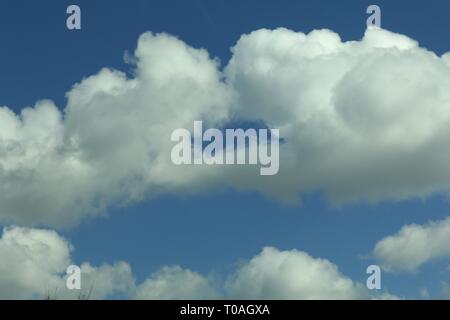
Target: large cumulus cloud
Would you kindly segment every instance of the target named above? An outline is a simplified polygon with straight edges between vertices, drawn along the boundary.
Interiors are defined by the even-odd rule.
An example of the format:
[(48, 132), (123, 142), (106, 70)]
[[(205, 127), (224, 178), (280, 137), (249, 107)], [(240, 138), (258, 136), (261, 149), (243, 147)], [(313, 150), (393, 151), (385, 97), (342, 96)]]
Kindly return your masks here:
[[(450, 71), (447, 57), (441, 58), (419, 46), (417, 42), (405, 36), (378, 29), (369, 29), (361, 41), (342, 42), (337, 34), (326, 30), (314, 31), (307, 35), (284, 29), (256, 31), (241, 38), (233, 50), (233, 57), (226, 69), (227, 78), (238, 95), (235, 111), (246, 118), (259, 117), (272, 126), (279, 127), (287, 142), (280, 153), (280, 175), (259, 187), (262, 191), (294, 201), (301, 191), (322, 190), (336, 204), (360, 201), (402, 200), (411, 197), (425, 197), (433, 193), (448, 192), (449, 182), (448, 166), (449, 154), (443, 150), (448, 149), (450, 102), (449, 97)], [(253, 182), (239, 181), (244, 186), (252, 188)]]
[[(81, 81), (67, 93), (68, 102), (62, 112), (50, 101), (42, 101), (16, 115), (7, 107), (0, 108), (0, 222), (33, 225), (67, 226), (76, 223), (83, 217), (101, 214), (109, 206), (143, 200), (165, 193), (196, 193), (227, 186), (258, 191), (283, 201), (296, 202), (303, 191), (322, 190), (334, 204), (343, 204), (356, 201), (386, 201), (428, 196), (437, 193), (447, 194), (450, 186), (449, 153), (450, 54), (440, 57), (420, 46), (413, 39), (381, 29), (368, 29), (361, 40), (344, 42), (331, 30), (317, 30), (307, 34), (284, 29), (269, 30), (263, 29), (242, 36), (234, 47), (231, 60), (224, 68), (203, 49), (195, 49), (170, 35), (146, 33), (141, 36), (134, 56), (135, 72), (132, 78), (117, 70), (105, 69)], [(170, 162), (170, 133), (177, 128), (192, 128), (193, 120), (203, 120), (209, 127), (220, 127), (236, 119), (263, 122), (270, 127), (279, 128), (283, 141), (280, 152), (280, 173), (272, 177), (261, 177), (253, 167), (175, 167)]]
[(141, 36), (136, 53), (136, 76), (132, 80), (117, 70), (105, 69), (75, 85), (67, 95), (68, 103), (63, 113), (50, 101), (42, 101), (16, 115), (6, 107), (0, 109), (0, 221), (18, 223), (24, 225), (44, 224), (54, 226), (67, 226), (78, 222), (81, 217), (102, 213), (107, 206), (118, 203), (123, 204), (154, 196), (162, 192), (176, 192), (180, 186), (188, 187), (195, 179), (196, 173), (172, 166), (170, 158), (171, 143), (170, 136), (173, 129), (192, 126), (193, 120), (200, 119), (214, 123), (227, 119), (231, 96), (230, 91), (222, 81), (216, 61), (209, 58), (206, 51), (193, 49), (171, 36), (147, 33)]

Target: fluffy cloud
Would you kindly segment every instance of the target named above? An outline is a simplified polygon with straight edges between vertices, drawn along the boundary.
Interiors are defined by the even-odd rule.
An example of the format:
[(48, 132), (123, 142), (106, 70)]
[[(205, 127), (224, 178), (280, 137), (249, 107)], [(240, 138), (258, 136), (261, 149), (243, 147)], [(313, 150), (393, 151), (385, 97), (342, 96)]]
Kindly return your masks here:
[(340, 273), (337, 266), (327, 260), (314, 258), (304, 252), (298, 251), (280, 251), (274, 248), (267, 247), (258, 255), (243, 265), (239, 269), (228, 281), (226, 285), (229, 296), (233, 298), (246, 299), (361, 299), (367, 297), (367, 293), (362, 285), (354, 282)]
[(13, 227), (4, 230), (0, 242), (0, 299), (43, 299), (48, 297), (58, 299), (77, 299), (82, 298), (101, 299), (111, 297), (127, 297), (135, 299), (215, 299), (220, 298), (243, 299), (364, 299), (369, 297), (362, 284), (353, 281), (339, 272), (337, 266), (327, 260), (314, 258), (304, 252), (294, 250), (290, 251), (280, 251), (274, 248), (266, 248), (258, 255), (241, 265), (229, 275), (224, 275), (225, 281), (218, 281), (215, 277), (207, 276), (176, 266), (166, 266), (155, 272), (141, 283), (137, 284), (129, 264), (122, 262), (95, 267), (88, 263), (82, 263), (81, 268), (82, 276), (81, 281), (82, 291), (70, 291), (66, 289), (66, 268), (73, 263), (71, 257), (72, 245), (54, 231)]
[(221, 283), (212, 277), (202, 275), (180, 267), (165, 267), (152, 275), (144, 282), (138, 286), (134, 297), (140, 299), (215, 299), (219, 298), (234, 299), (365, 299), (369, 297), (368, 292), (362, 284), (353, 281), (339, 272), (337, 266), (327, 260), (314, 258), (304, 252), (294, 250), (290, 251), (280, 251), (276, 248), (266, 247), (260, 254), (245, 262), (240, 263), (239, 267), (226, 277), (225, 283)]
[(129, 292), (134, 284), (130, 266), (124, 262), (113, 265), (106, 265), (96, 268), (86, 263), (81, 266), (83, 291), (70, 291), (66, 289), (65, 273), (68, 266), (72, 264), (70, 255), (72, 247), (68, 242), (54, 231), (12, 227), (4, 230), (0, 242), (0, 299), (41, 299), (45, 298), (76, 299), (82, 295), (97, 299), (105, 298), (114, 294), (123, 294)]
[(450, 217), (444, 220), (436, 222), (430, 222), (425, 225), (419, 225), (413, 224), (402, 227), (400, 231), (394, 235), (388, 236), (378, 242), (373, 251), (374, 257), (381, 262), (384, 268), (389, 271), (402, 272), (411, 272), (415, 271), (424, 264), (432, 260), (446, 257), (450, 257)]
[(199, 274), (187, 269), (184, 269), (178, 266), (172, 267), (164, 267), (147, 279), (137, 287), (134, 298), (145, 300), (173, 300), (192, 299), (199, 300), (219, 298), (220, 294), (216, 290), (213, 285), (213, 281)]
[[(448, 58), (438, 58), (434, 53), (419, 47), (415, 40), (383, 30), (369, 29), (361, 41), (342, 42), (337, 34), (327, 30), (314, 31), (307, 35), (284, 29), (271, 30), (259, 30), (242, 37), (233, 49), (233, 56), (226, 70), (227, 79), (237, 94), (233, 112), (248, 119), (258, 117), (271, 126), (279, 128), (287, 143), (280, 151), (280, 174), (269, 181), (263, 181), (256, 188), (268, 194), (294, 201), (301, 192), (312, 190), (323, 190), (333, 202), (339, 204), (362, 200), (371, 201), (397, 200), (426, 196), (434, 192), (447, 192), (450, 180), (447, 168), (450, 154), (441, 150), (448, 150), (450, 94), (447, 89), (450, 84)], [(247, 188), (255, 188), (252, 180), (237, 180), (237, 184)]]
[(119, 203), (123, 204), (154, 196), (162, 192), (176, 192), (181, 185), (186, 189), (197, 173), (171, 166), (170, 154), (171, 146), (170, 135), (174, 129), (192, 126), (194, 120), (201, 119), (215, 123), (227, 118), (231, 95), (229, 88), (222, 82), (216, 61), (209, 58), (206, 51), (191, 48), (179, 40), (165, 34), (155, 35), (147, 33), (140, 37), (136, 54), (136, 77), (130, 80), (120, 71), (105, 69), (75, 85), (67, 94), (68, 102), (63, 114), (51, 101), (40, 101), (32, 108), (26, 108), (18, 116), (6, 107), (0, 108), (0, 222), (28, 225), (44, 224), (54, 226), (67, 226), (78, 222), (81, 217), (102, 213), (107, 206)]
[[(385, 201), (427, 196), (436, 193), (448, 193), (450, 185), (449, 152), (450, 80), (450, 52), (441, 57), (418, 46), (417, 42), (405, 36), (378, 29), (368, 29), (360, 41), (342, 42), (338, 34), (328, 30), (315, 30), (308, 35), (281, 28), (274, 30), (262, 29), (243, 36), (233, 48), (232, 58), (224, 68), (203, 49), (195, 49), (170, 35), (146, 33), (141, 36), (133, 58), (135, 72), (132, 78), (117, 70), (104, 69), (75, 85), (67, 94), (68, 104), (62, 112), (50, 101), (42, 101), (16, 115), (6, 107), (0, 108), (0, 222), (27, 225), (69, 226), (77, 223), (82, 217), (102, 214), (107, 207), (151, 198), (163, 193), (198, 193), (222, 187), (256, 190), (283, 201), (296, 202), (302, 192), (322, 189), (335, 205), (358, 201)], [(252, 166), (176, 167), (170, 162), (170, 133), (177, 128), (192, 128), (193, 120), (202, 120), (210, 127), (220, 127), (235, 119), (261, 121), (271, 127), (279, 128), (284, 141), (280, 151), (280, 173), (270, 179), (262, 178)]]
[[(82, 282), (82, 289), (81, 293), (85, 296), (95, 299), (101, 299), (110, 297), (115, 295), (120, 296), (128, 296), (130, 291), (134, 290), (135, 282), (131, 267), (128, 263), (122, 261), (111, 265), (109, 264), (104, 264), (99, 267), (95, 267), (88, 263), (83, 263), (81, 266)], [(67, 292), (67, 290), (63, 290), (64, 293), (70, 297), (74, 296), (74, 292)]]
[(22, 299), (34, 297), (42, 297), (50, 291), (59, 287), (61, 279), (59, 275), (62, 272), (70, 265), (70, 245), (54, 231), (26, 229), (22, 228), (11, 228), (3, 230), (3, 235), (0, 239), (0, 299), (17, 298)]
[[(295, 250), (289, 251), (283, 251), (270, 247), (265, 247), (262, 252), (248, 261), (242, 262), (230, 275), (226, 276), (226, 280), (222, 283), (211, 277), (207, 277), (189, 270), (178, 267), (164, 267), (138, 286), (134, 297), (140, 299), (215, 299), (219, 298), (234, 299), (327, 299), (333, 300), (338, 299), (369, 299), (369, 293), (361, 283), (355, 282), (341, 273), (335, 265), (327, 260), (314, 258), (304, 252)], [(386, 293), (378, 298), (395, 297)]]

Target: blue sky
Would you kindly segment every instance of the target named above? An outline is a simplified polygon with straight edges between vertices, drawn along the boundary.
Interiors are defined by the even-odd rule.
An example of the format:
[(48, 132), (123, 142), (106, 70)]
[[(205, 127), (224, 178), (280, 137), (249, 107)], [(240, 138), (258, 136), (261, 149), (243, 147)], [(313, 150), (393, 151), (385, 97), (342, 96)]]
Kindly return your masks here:
[[(264, 246), (272, 246), (282, 250), (296, 249), (306, 251), (314, 257), (326, 258), (336, 264), (342, 273), (365, 284), (367, 266), (375, 262), (369, 256), (377, 242), (408, 224), (424, 224), (431, 220), (441, 220), (447, 217), (450, 206), (445, 196), (437, 195), (400, 201), (384, 201), (372, 204), (365, 202), (334, 207), (321, 190), (304, 193), (302, 205), (286, 205), (253, 191), (239, 192), (230, 188), (224, 191), (192, 196), (163, 195), (128, 206), (107, 208), (107, 216), (83, 220), (79, 226), (57, 231), (74, 245), (73, 260), (78, 263), (89, 261), (95, 265), (123, 260), (130, 264), (138, 281), (142, 281), (154, 271), (165, 265), (178, 265), (205, 274), (213, 271), (224, 275), (241, 259), (250, 259), (259, 253)], [(222, 66), (227, 64), (231, 56), (230, 47), (234, 46), (241, 35), (258, 29), (283, 27), (306, 33), (314, 29), (328, 28), (339, 34), (343, 40), (359, 40), (364, 36), (367, 6), (373, 1), (252, 1), (199, 0), (161, 1), (75, 1), (82, 8), (82, 31), (68, 31), (65, 27), (65, 8), (72, 2), (44, 0), (40, 1), (5, 0), (0, 3), (1, 74), (0, 81), (0, 103), (17, 112), (41, 99), (52, 99), (62, 111), (67, 103), (65, 94), (74, 84), (106, 67), (122, 70), (132, 77), (134, 68), (123, 61), (124, 53), (134, 51), (139, 36), (146, 31), (171, 33), (195, 48), (206, 48), (211, 55), (220, 59)], [(382, 27), (418, 40), (420, 45), (439, 55), (450, 50), (450, 6), (447, 1), (376, 1), (382, 9)], [(420, 288), (428, 288), (432, 296), (438, 296), (441, 282), (450, 280), (447, 259), (437, 259), (411, 274), (383, 274), (383, 287), (393, 294), (418, 299)]]
[[(343, 4), (332, 1), (294, 1), (288, 0), (276, 1), (184, 1), (77, 1), (83, 11), (83, 32), (69, 32), (65, 27), (66, 14), (60, 15), (73, 2), (47, 0), (34, 4), (24, 1), (6, 1), (0, 4), (0, 15), (2, 23), (0, 34), (5, 44), (1, 54), (2, 60), (12, 62), (3, 66), (2, 87), (8, 88), (8, 94), (4, 95), (2, 103), (16, 109), (33, 104), (37, 100), (46, 97), (53, 99), (60, 105), (64, 104), (64, 95), (74, 83), (106, 66), (127, 70), (128, 66), (123, 63), (124, 51), (134, 52), (138, 36), (146, 31), (171, 33), (193, 46), (205, 48), (225, 64), (230, 57), (230, 47), (234, 45), (241, 35), (260, 28), (286, 27), (298, 31), (307, 32), (319, 28), (329, 28), (339, 33), (344, 40), (356, 40), (362, 37), (367, 17), (365, 10), (372, 1), (347, 1)], [(405, 34), (419, 41), (421, 45), (438, 53), (449, 51), (445, 41), (449, 24), (447, 13), (448, 4), (444, 1), (432, 0), (425, 5), (420, 1), (381, 1), (377, 2), (383, 9), (383, 28)], [(27, 94), (22, 94), (25, 87)], [(20, 59), (20, 63), (13, 62)]]

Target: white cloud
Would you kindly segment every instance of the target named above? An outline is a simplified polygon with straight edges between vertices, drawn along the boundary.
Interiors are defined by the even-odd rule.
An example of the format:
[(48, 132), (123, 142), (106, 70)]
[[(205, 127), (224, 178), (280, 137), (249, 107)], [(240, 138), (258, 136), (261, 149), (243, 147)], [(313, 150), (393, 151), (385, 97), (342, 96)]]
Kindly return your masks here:
[(81, 294), (96, 299), (105, 298), (114, 294), (127, 294), (134, 284), (130, 266), (123, 262), (112, 265), (104, 265), (97, 268), (87, 264), (81, 265), (82, 275), (82, 291), (70, 291), (66, 289), (65, 273), (68, 266), (72, 264), (71, 257), (72, 245), (54, 231), (46, 230), (13, 227), (4, 229), (0, 242), (0, 299), (43, 299), (47, 297), (61, 299), (77, 299)]
[[(117, 70), (104, 69), (77, 84), (67, 93), (68, 103), (62, 113), (49, 101), (42, 101), (18, 115), (6, 107), (0, 108), (0, 222), (27, 225), (67, 226), (75, 224), (83, 217), (101, 215), (106, 207), (149, 199), (163, 193), (198, 193), (226, 187), (255, 190), (284, 201), (295, 202), (303, 191), (322, 190), (336, 205), (357, 201), (386, 201), (428, 196), (437, 193), (448, 194), (450, 185), (449, 152), (450, 81), (450, 52), (441, 57), (420, 47), (415, 40), (385, 30), (369, 29), (360, 41), (342, 42), (338, 34), (328, 30), (316, 30), (307, 34), (280, 28), (275, 30), (262, 29), (243, 36), (234, 47), (232, 58), (222, 72), (217, 61), (209, 57), (205, 50), (192, 48), (180, 40), (166, 34), (146, 33), (140, 36), (133, 60), (137, 68), (132, 78)], [(170, 162), (170, 133), (177, 128), (192, 128), (193, 120), (204, 120), (210, 127), (219, 127), (234, 118), (263, 121), (272, 127), (280, 128), (285, 142), (280, 149), (280, 173), (270, 179), (260, 177), (255, 167), (175, 167)]]
[(340, 273), (337, 266), (327, 260), (314, 258), (304, 252), (294, 250), (290, 251), (280, 251), (274, 248), (267, 247), (259, 254), (246, 262), (241, 262), (239, 266), (221, 283), (211, 276), (205, 276), (180, 267), (165, 267), (153, 274), (145, 281), (138, 286), (134, 297), (140, 299), (215, 299), (219, 298), (232, 299), (364, 299), (369, 298), (368, 292), (362, 284), (354, 281)]
[(163, 267), (157, 272), (153, 274), (141, 284), (137, 288), (134, 298), (145, 300), (173, 300), (192, 299), (196, 300), (213, 299), (219, 298), (220, 294), (216, 290), (213, 285), (213, 281), (203, 276), (188, 269), (184, 269), (178, 266), (172, 267)]
[(201, 119), (214, 123), (226, 119), (231, 96), (230, 91), (222, 81), (217, 62), (209, 58), (206, 51), (193, 49), (173, 37), (163, 34), (155, 35), (147, 33), (140, 37), (136, 54), (136, 77), (130, 80), (120, 71), (105, 69), (75, 85), (71, 91), (67, 93), (68, 103), (63, 115), (50, 101), (43, 101), (17, 115), (5, 107), (0, 110), (0, 222), (34, 225), (68, 226), (78, 222), (82, 216), (101, 214), (106, 207), (118, 203), (127, 203), (154, 196), (162, 192), (176, 192), (181, 185), (187, 190), (197, 173), (171, 166), (170, 157), (170, 134), (175, 128), (191, 127), (194, 120)]
[(443, 220), (422, 225), (413, 224), (403, 226), (398, 233), (385, 237), (377, 243), (373, 251), (373, 256), (382, 263), (383, 267), (388, 271), (401, 272), (412, 272), (417, 270), (424, 264), (430, 261), (441, 258), (450, 257), (450, 217)]
[(108, 264), (104, 264), (99, 267), (95, 267), (88, 263), (83, 263), (81, 266), (82, 282), (82, 294), (87, 295), (91, 294), (92, 299), (100, 299), (109, 297), (115, 295), (126, 297), (130, 291), (134, 290), (135, 281), (131, 267), (127, 262), (118, 262), (112, 265)]
[(450, 84), (450, 70), (446, 60), (418, 46), (415, 40), (383, 30), (369, 29), (361, 41), (342, 42), (337, 34), (327, 30), (315, 31), (307, 35), (285, 29), (259, 30), (242, 37), (233, 49), (233, 56), (226, 70), (227, 79), (238, 97), (232, 112), (248, 119), (259, 117), (272, 126), (278, 127), (286, 142), (280, 151), (280, 174), (269, 181), (262, 181), (255, 187), (254, 179), (237, 179), (237, 184), (247, 188), (255, 188), (270, 195), (295, 201), (299, 193), (312, 190), (323, 190), (333, 202), (338, 204), (362, 200), (371, 201), (400, 200), (412, 197), (424, 197), (436, 192), (448, 192), (450, 179), (447, 168), (450, 154), (441, 150), (448, 150), (450, 94), (447, 89)]
[(23, 299), (34, 297), (41, 297), (50, 291), (58, 287), (61, 280), (59, 274), (69, 266), (70, 262), (70, 245), (54, 231), (19, 228), (8, 228), (3, 231), (2, 239), (0, 237), (0, 299), (16, 298)]
[(361, 284), (354, 282), (339, 271), (337, 266), (327, 260), (314, 258), (304, 252), (294, 250), (290, 251), (280, 251), (274, 248), (267, 247), (262, 252), (240, 267), (237, 271), (228, 281), (226, 286), (229, 296), (234, 299), (354, 299), (362, 299), (367, 297), (367, 292)]
[[(282, 251), (272, 247), (266, 247), (257, 255), (247, 261), (241, 261), (230, 274), (214, 277), (210, 275), (206, 276), (178, 266), (164, 267), (154, 273), (143, 282), (137, 285), (135, 291), (131, 294), (131, 298), (152, 300), (165, 299), (174, 300), (185, 299), (242, 299), (307, 300), (321, 299), (328, 300), (354, 299), (397, 300), (401, 298), (384, 290), (373, 292), (368, 291), (362, 282), (355, 281), (341, 273), (336, 265), (326, 259), (314, 258), (305, 252), (296, 250)], [(218, 281), (222, 277), (225, 281)]]
[[(208, 276), (177, 266), (164, 266), (152, 274), (141, 283), (136, 283), (132, 269), (128, 263), (120, 262), (95, 267), (88, 263), (81, 264), (81, 291), (66, 289), (66, 277), (65, 272), (68, 266), (73, 264), (71, 257), (72, 245), (54, 231), (13, 227), (4, 229), (0, 242), (0, 299), (43, 299), (48, 297), (56, 299), (77, 299), (81, 298), (100, 299), (115, 297), (156, 300), (161, 299), (218, 299), (222, 298), (237, 299), (364, 299), (369, 297), (368, 293), (361, 283), (355, 282), (341, 273), (335, 265), (327, 260), (314, 258), (304, 252), (294, 250), (290, 251), (280, 251), (274, 248), (266, 248), (258, 255), (236, 268), (231, 274), (218, 277)], [(218, 281), (223, 277), (226, 281)]]

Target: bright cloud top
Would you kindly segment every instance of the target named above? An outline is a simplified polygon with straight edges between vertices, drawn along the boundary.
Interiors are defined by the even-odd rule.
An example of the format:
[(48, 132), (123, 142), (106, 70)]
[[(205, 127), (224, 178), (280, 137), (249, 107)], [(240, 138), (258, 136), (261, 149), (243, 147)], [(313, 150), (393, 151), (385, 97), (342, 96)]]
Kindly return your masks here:
[[(62, 112), (50, 101), (42, 101), (16, 115), (6, 107), (0, 108), (0, 222), (27, 225), (65, 226), (75, 224), (83, 217), (101, 214), (109, 206), (144, 200), (165, 193), (195, 193), (228, 186), (258, 191), (286, 202), (295, 202), (303, 191), (323, 190), (334, 203), (397, 200), (448, 192), (450, 185), (449, 119), (450, 111), (450, 53), (440, 57), (421, 47), (411, 38), (383, 30), (369, 28), (361, 41), (342, 42), (339, 35), (328, 30), (317, 30), (307, 34), (284, 29), (269, 30), (263, 29), (242, 36), (234, 47), (231, 60), (224, 68), (204, 50), (194, 49), (171, 35), (146, 33), (141, 36), (134, 56), (135, 76), (130, 79), (121, 71), (105, 69), (75, 85), (67, 94), (68, 104)], [(170, 162), (171, 132), (178, 128), (190, 128), (195, 120), (202, 120), (211, 127), (220, 127), (234, 119), (261, 120), (271, 128), (278, 128), (285, 143), (280, 146), (280, 173), (266, 180), (252, 167), (177, 167)]]

